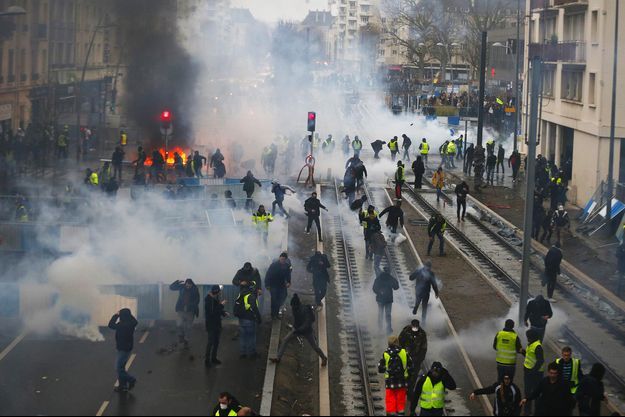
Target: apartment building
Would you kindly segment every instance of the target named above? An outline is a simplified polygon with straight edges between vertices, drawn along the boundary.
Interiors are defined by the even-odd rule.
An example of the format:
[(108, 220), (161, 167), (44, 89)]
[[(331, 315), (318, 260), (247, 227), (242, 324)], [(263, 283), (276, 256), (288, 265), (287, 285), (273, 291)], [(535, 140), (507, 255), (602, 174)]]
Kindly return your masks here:
[[(526, 69), (530, 58), (537, 56), (542, 57), (543, 63), (542, 117), (539, 124), (540, 134), (539, 153), (553, 160), (571, 176), (569, 197), (572, 203), (582, 206), (590, 199), (608, 175), (612, 96), (613, 89), (617, 90), (616, 127), (615, 178), (621, 183), (625, 182), (625, 131), (625, 102), (621, 93), (625, 87), (625, 77), (620, 70), (616, 86), (613, 79), (614, 46), (616, 2), (612, 0), (531, 0), (527, 6), (526, 39), (528, 51), (525, 61)], [(625, 28), (622, 24), (619, 31), (619, 42), (618, 61), (625, 66)], [(625, 19), (625, 4), (621, 5), (619, 20)], [(527, 93), (527, 79), (524, 88)]]

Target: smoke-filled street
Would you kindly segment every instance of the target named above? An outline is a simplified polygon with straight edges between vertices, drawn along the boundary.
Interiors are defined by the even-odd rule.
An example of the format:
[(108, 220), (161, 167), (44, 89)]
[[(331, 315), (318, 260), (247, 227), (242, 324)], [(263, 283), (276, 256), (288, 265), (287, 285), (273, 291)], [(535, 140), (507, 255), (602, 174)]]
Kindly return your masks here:
[(618, 66), (624, 60), (621, 0), (141, 0), (0, 0), (0, 415), (95, 415), (99, 416), (194, 415), (451, 415), (618, 415), (625, 412), (625, 168), (623, 82)]

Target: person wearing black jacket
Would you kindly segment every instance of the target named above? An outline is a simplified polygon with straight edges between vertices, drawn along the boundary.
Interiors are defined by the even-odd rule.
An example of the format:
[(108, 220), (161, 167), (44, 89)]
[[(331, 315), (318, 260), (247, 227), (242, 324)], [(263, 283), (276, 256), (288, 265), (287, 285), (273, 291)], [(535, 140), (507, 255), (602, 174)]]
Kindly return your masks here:
[(195, 318), (199, 316), (199, 309), (200, 297), (198, 288), (190, 278), (185, 281), (176, 281), (170, 285), (170, 291), (179, 291), (179, 295), (175, 309), (178, 316), (177, 325), (179, 333), (179, 344), (183, 344), (185, 349), (189, 349), (189, 341), (193, 324)]
[(265, 288), (271, 293), (271, 315), (274, 320), (279, 318), (280, 311), (287, 297), (287, 292), (291, 285), (292, 266), (287, 253), (285, 252), (280, 255), (279, 259), (271, 264), (265, 276)]
[(419, 155), (412, 165), (412, 169), (415, 176), (415, 189), (422, 189), (423, 183), (423, 176), (425, 173), (425, 165), (423, 161), (423, 157)]
[(505, 150), (501, 144), (500, 143), (498, 150), (497, 162), (496, 167), (496, 173), (499, 174), (499, 167), (501, 167), (502, 172), (505, 176), (505, 167), (504, 163), (505, 159)]
[(545, 275), (547, 287), (548, 298), (551, 303), (556, 302), (553, 298), (558, 276), (561, 272), (561, 263), (563, 259), (563, 255), (560, 246), (560, 242), (556, 242), (555, 245), (550, 248), (544, 260), (545, 268)]
[(224, 307), (226, 303), (225, 301), (220, 301), (219, 297), (222, 289), (218, 286), (213, 286), (210, 293), (206, 297), (204, 301), (205, 313), (205, 325), (208, 336), (205, 359), (205, 365), (208, 369), (212, 364), (219, 365), (222, 363), (217, 359), (217, 355), (222, 329), (222, 318), (227, 317), (228, 313), (226, 312)]
[(239, 287), (244, 284), (248, 285), (258, 290), (260, 296), (261, 291), (260, 287), (262, 283), (261, 280), (261, 276), (259, 270), (253, 266), (250, 262), (246, 262), (242, 268), (238, 270), (234, 277), (232, 281), (232, 286)]
[(374, 152), (374, 159), (380, 159), (379, 157), (379, 153), (382, 151), (383, 147), (386, 143), (386, 142), (381, 140), (377, 140), (373, 142), (372, 141), (371, 145)]
[(604, 385), (602, 381), (605, 375), (606, 369), (601, 363), (595, 363), (592, 367), (590, 374), (582, 378), (576, 394), (576, 398), (578, 402), (579, 412), (579, 416), (601, 416), (601, 402), (606, 400)]
[(318, 251), (311, 257), (307, 266), (307, 271), (313, 275), (313, 287), (315, 295), (315, 301), (318, 308), (323, 308), (323, 300), (326, 296), (328, 283), (330, 282), (330, 276), (328, 270), (331, 266), (327, 256)]
[[(434, 362), (431, 369), (427, 374), (420, 377), (417, 381), (415, 386), (410, 394), (411, 401), (410, 402), (411, 415), (415, 415), (416, 407), (422, 402), (428, 402), (426, 397), (428, 393), (423, 392), (424, 384), (429, 380), (434, 388), (439, 382), (444, 385), (443, 397), (447, 391), (456, 391), (457, 385), (454, 379), (448, 371), (438, 362)], [(422, 407), (420, 416), (442, 416), (444, 412), (444, 407), (440, 408), (436, 407), (425, 409)], [(444, 398), (440, 399), (444, 404)], [(432, 393), (430, 393), (430, 398), (432, 397)]]
[(219, 403), (215, 406), (211, 415), (220, 417), (237, 416), (242, 408), (238, 400), (231, 394), (227, 392), (224, 392), (219, 395)]
[(494, 416), (521, 416), (521, 410), (520, 403), (522, 399), (521, 391), (518, 386), (513, 383), (511, 375), (503, 375), (503, 382), (495, 382), (492, 386), (476, 390), (471, 394), (470, 398), (473, 402), (477, 396), (486, 395), (495, 395), (493, 407)]
[(402, 137), (403, 138), (402, 149), (404, 149), (404, 154), (403, 159), (407, 161), (410, 161), (410, 149), (412, 145), (412, 140), (405, 134), (403, 134)]
[(283, 356), (289, 343), (297, 337), (301, 337), (305, 339), (319, 356), (322, 360), (321, 367), (327, 366), (328, 359), (318, 345), (314, 332), (313, 326), (315, 319), (314, 307), (309, 305), (303, 305), (300, 300), (298, 294), (292, 296), (291, 304), (294, 321), (292, 330), (281, 343), (278, 353), (277, 358), (270, 360), (274, 363), (279, 363)]
[(467, 197), (471, 190), (465, 180), (463, 182), (457, 185), (455, 189), (455, 193), (457, 197), (457, 214), (458, 222), (465, 221), (466, 212), (467, 208)]
[(472, 170), (475, 152), (475, 149), (474, 144), (470, 144), (465, 153), (465, 157), (464, 172), (465, 174), (470, 175)]
[(528, 302), (525, 317), (525, 324), (527, 328), (531, 323), (531, 329), (537, 330), (541, 343), (544, 339), (546, 330), (546, 326), (549, 320), (553, 317), (553, 313), (550, 302), (541, 295), (537, 295), (536, 297)]
[(562, 379), (558, 371), (558, 367), (556, 363), (550, 363), (548, 370), (548, 376), (542, 379), (536, 387), (526, 398), (522, 400), (521, 405), (523, 406), (530, 401), (536, 400), (536, 411), (535, 415), (542, 416), (571, 416), (575, 405), (575, 399), (571, 393), (570, 388)]
[(378, 327), (381, 332), (384, 320), (386, 322), (387, 335), (391, 335), (393, 333), (392, 324), (392, 307), (394, 300), (393, 291), (397, 291), (399, 288), (399, 283), (397, 279), (391, 275), (388, 266), (376, 277), (373, 286), (373, 291), (376, 296), (376, 301), (378, 305)]
[(129, 374), (126, 369), (126, 365), (131, 355), (134, 345), (134, 335), (135, 329), (138, 324), (137, 320), (132, 315), (130, 309), (122, 309), (117, 314), (113, 315), (108, 325), (110, 329), (115, 330), (115, 334), (117, 354), (116, 367), (119, 385), (116, 389), (117, 392), (126, 392), (133, 389), (136, 383), (136, 378)]
[(432, 261), (426, 261), (423, 267), (419, 269), (409, 276), (410, 281), (415, 281), (415, 296), (416, 302), (412, 314), (416, 315), (420, 304), (422, 307), (422, 322), (424, 326), (426, 322), (429, 299), (432, 288), (435, 293), (435, 297), (439, 299), (439, 291), (436, 277), (432, 270)]
[(305, 201), (304, 206), (305, 211), (308, 218), (308, 223), (306, 229), (306, 233), (309, 234), (313, 221), (316, 224), (318, 233), (318, 238), (320, 242), (323, 242), (320, 221), (320, 210), (322, 209), (328, 211), (326, 207), (321, 203), (316, 192), (313, 192), (311, 197)]
[(111, 157), (111, 164), (113, 168), (113, 177), (117, 179), (120, 184), (122, 181), (122, 167), (125, 154), (121, 147), (117, 147)]
[(255, 189), (255, 184), (262, 188), (262, 184), (259, 180), (255, 178), (251, 171), (248, 171), (245, 177), (240, 180), (243, 185), (243, 189), (246, 193), (247, 198), (246, 201), (246, 209), (254, 208), (254, 203), (252, 197), (254, 193)]
[(404, 225), (404, 213), (401, 207), (402, 205), (402, 201), (398, 199), (394, 205), (386, 208), (379, 214), (379, 218), (381, 218), (385, 215), (388, 214), (386, 225), (390, 228), (392, 233), (396, 235), (399, 224), (403, 229)]

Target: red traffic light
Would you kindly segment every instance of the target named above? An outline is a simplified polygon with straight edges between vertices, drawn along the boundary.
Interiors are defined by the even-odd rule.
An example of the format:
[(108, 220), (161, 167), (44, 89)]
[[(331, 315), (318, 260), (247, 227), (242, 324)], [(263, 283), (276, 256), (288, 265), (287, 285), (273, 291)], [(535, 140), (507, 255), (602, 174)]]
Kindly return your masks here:
[(316, 113), (314, 112), (309, 112), (308, 115), (308, 131), (311, 132), (315, 132), (316, 128)]
[(316, 113), (312, 112), (309, 112), (308, 115), (308, 119), (311, 120), (311, 121), (316, 119)]
[(161, 113), (161, 121), (164, 122), (171, 122), (171, 120), (172, 116), (170, 111), (168, 110), (166, 110)]

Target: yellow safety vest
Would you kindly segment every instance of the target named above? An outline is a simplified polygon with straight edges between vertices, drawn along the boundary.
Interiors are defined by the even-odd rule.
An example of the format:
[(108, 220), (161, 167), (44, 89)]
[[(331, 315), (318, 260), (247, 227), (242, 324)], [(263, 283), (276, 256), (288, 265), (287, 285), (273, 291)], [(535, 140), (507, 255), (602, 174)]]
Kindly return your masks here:
[[(368, 228), (368, 224), (367, 220), (369, 220), (369, 213), (367, 212), (363, 212), (363, 219), (364, 219), (361, 224), (364, 229), (366, 229)], [(374, 213), (376, 218), (380, 215), (378, 213), (376, 210)]]
[(424, 142), (421, 146), (422, 146), (421, 151), (421, 155), (428, 155), (429, 153), (430, 148), (428, 143)]
[[(249, 297), (253, 294), (248, 294), (244, 296), (244, 302), (245, 310), (247, 311), (251, 310), (251, 304), (249, 304)], [(257, 297), (256, 302), (257, 307), (259, 306), (259, 302)]]
[(438, 409), (443, 409), (445, 402), (445, 388), (442, 382), (440, 382), (435, 385), (432, 384), (430, 377), (427, 377), (423, 386), (420, 399), (420, 407), (425, 410)]
[(450, 155), (455, 155), (457, 150), (456, 147), (456, 145), (452, 142), (450, 142), (447, 148), (447, 154)]
[(396, 141), (390, 141), (389, 143), (389, 147), (392, 152), (394, 152), (398, 150), (398, 142)]
[[(401, 360), (403, 369), (404, 369), (404, 377), (407, 378), (409, 377), (409, 372), (407, 364), (407, 353), (405, 349), (402, 349), (398, 354)], [(390, 376), (388, 372), (388, 369), (391, 356), (386, 352), (384, 352), (385, 367), (386, 369), (385, 375), (385, 379), (388, 379)]]
[[(228, 414), (229, 417), (232, 416), (236, 416), (239, 414), (236, 412), (232, 409), (231, 408)], [(220, 410), (218, 410), (215, 415), (216, 416), (218, 417), (221, 416)]]
[(90, 179), (90, 184), (95, 186), (99, 185), (99, 179), (98, 174), (94, 172), (94, 173), (91, 174)]
[[(572, 383), (571, 392), (572, 394), (576, 394), (579, 384), (579, 373), (581, 362), (579, 359), (572, 358), (572, 369), (571, 380), (570, 382)], [(560, 358), (555, 361), (558, 365), (563, 360)]]
[[(533, 370), (537, 362), (536, 350), (540, 345), (542, 348), (542, 343), (538, 340), (528, 346), (526, 353), (525, 361), (524, 363), (524, 367), (529, 370)], [(544, 373), (544, 362), (539, 371)]]
[(396, 174), (396, 181), (405, 181), (405, 167), (401, 166), (399, 167), (398, 168)]
[(497, 353), (496, 360), (498, 364), (507, 365), (515, 365), (517, 361), (517, 357), (516, 344), (518, 336), (515, 332), (507, 331), (500, 331), (497, 335)]
[(66, 147), (67, 145), (67, 140), (65, 135), (63, 134), (58, 137), (57, 144), (60, 147)]
[(126, 146), (127, 144), (127, 136), (125, 133), (121, 135), (121, 144), (122, 146)]
[(29, 216), (25, 206), (24, 205), (20, 205), (17, 210), (18, 214), (17, 217), (17, 221), (20, 222), (28, 222), (29, 220)]
[(361, 141), (359, 140), (354, 140), (352, 144), (353, 149), (357, 151), (361, 150), (363, 146)]
[(562, 183), (562, 179), (560, 178), (552, 178), (552, 182), (556, 183), (557, 185), (561, 185)]
[(263, 230), (268, 231), (270, 222), (273, 222), (273, 217), (271, 214), (267, 213), (264, 214), (256, 213), (253, 216), (253, 224), (260, 230), (265, 229)]

